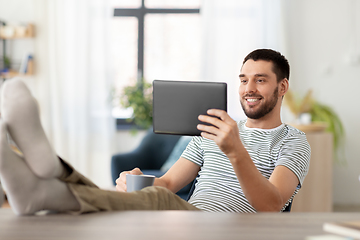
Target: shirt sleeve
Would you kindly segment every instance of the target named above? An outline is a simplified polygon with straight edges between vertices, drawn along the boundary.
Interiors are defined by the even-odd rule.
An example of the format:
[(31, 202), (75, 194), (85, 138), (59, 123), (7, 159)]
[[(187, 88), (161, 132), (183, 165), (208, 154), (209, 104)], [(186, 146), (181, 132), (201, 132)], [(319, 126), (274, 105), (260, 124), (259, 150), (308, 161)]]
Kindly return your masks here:
[(295, 133), (287, 137), (284, 141), (282, 148), (279, 154), (279, 157), (275, 165), (276, 166), (282, 165), (290, 169), (298, 177), (300, 184), (299, 188), (302, 185), (306, 175), (307, 175), (309, 169), (311, 152), (310, 146), (308, 142), (304, 133)]
[(202, 144), (202, 137), (193, 137), (193, 138), (188, 145), (184, 151), (181, 156), (182, 157), (200, 166), (200, 168), (203, 164), (203, 150), (201, 146)]

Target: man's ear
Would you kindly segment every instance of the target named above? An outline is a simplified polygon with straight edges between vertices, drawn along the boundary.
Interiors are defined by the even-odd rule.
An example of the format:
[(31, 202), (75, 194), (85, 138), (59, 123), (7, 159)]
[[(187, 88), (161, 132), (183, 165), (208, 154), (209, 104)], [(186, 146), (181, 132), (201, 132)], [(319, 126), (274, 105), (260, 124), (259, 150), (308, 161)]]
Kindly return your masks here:
[(287, 78), (285, 78), (281, 80), (279, 84), (279, 96), (282, 96), (283, 97), (288, 90), (289, 88), (289, 82)]

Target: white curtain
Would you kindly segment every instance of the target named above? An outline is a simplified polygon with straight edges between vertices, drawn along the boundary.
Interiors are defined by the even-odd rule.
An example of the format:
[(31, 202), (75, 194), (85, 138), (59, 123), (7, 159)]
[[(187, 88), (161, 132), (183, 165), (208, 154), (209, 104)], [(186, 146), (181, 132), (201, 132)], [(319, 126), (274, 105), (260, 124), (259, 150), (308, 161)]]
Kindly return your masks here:
[(70, 162), (75, 168), (101, 186), (110, 186), (111, 182), (110, 169), (110, 159), (113, 152), (113, 140), (115, 132), (115, 125), (111, 113), (109, 98), (111, 79), (108, 61), (108, 27), (111, 25), (107, 22), (112, 18), (113, 10), (109, 8), (108, 1), (104, 0), (34, 0), (35, 11), (37, 20), (37, 39), (36, 50), (38, 58), (38, 73), (36, 87), (36, 94), (39, 99), (44, 127), (47, 132), (56, 152), (63, 158)]
[(237, 120), (246, 118), (240, 106), (238, 93), (239, 79), (238, 77), (242, 63), (243, 58), (254, 49), (261, 48), (270, 48), (285, 54), (285, 42), (283, 36), (283, 23), (281, 7), (281, 0), (225, 0), (202, 0), (201, 12), (203, 19), (203, 42), (202, 77), (204, 79), (214, 81), (223, 81), (228, 83), (228, 111), (231, 117)]

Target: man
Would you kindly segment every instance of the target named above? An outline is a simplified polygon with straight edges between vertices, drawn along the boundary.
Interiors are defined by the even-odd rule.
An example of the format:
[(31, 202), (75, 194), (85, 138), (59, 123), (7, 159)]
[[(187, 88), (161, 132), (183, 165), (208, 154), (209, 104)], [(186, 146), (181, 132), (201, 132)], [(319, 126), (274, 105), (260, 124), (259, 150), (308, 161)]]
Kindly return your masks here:
[[(199, 120), (213, 124), (217, 127), (202, 125), (197, 126), (202, 132), (202, 138), (195, 137), (181, 157), (171, 169), (162, 177), (155, 180), (155, 185), (163, 186), (175, 192), (191, 181), (199, 174), (197, 186), (189, 202), (203, 210), (214, 211), (234, 211), (238, 212), (271, 211), (279, 211), (289, 204), (308, 171), (310, 154), (310, 150), (304, 134), (289, 126), (282, 124), (280, 114), (282, 99), (289, 86), (289, 65), (287, 61), (281, 54), (271, 50), (262, 49), (251, 52), (245, 59), (241, 70), (239, 93), (242, 107), (248, 119), (238, 124), (228, 116), (226, 112), (218, 110), (209, 110), (207, 114), (219, 117), (220, 119), (200, 115)], [(126, 192), (125, 173), (140, 174), (139, 168), (132, 171), (122, 173), (117, 181), (117, 190)]]
[[(281, 211), (289, 204), (301, 185), (308, 171), (310, 155), (310, 149), (305, 134), (281, 122), (280, 113), (282, 99), (289, 87), (289, 66), (287, 60), (279, 53), (272, 50), (260, 49), (249, 54), (244, 60), (241, 71), (239, 92), (241, 104), (248, 119), (237, 124), (225, 111), (211, 109), (207, 112), (210, 116), (200, 115), (199, 120), (214, 126), (198, 125), (198, 129), (202, 131), (201, 137), (194, 137), (181, 157), (164, 176), (155, 180), (154, 186), (126, 194), (125, 173), (142, 174), (139, 169), (122, 173), (117, 181), (117, 192), (101, 190), (55, 154), (46, 138), (39, 119), (37, 106), (29, 91), (21, 81), (11, 80), (3, 85), (1, 95), (1, 107), (2, 121), (0, 127), (0, 176), (13, 210), (18, 214), (32, 214), (42, 209), (82, 213), (87, 212), (123, 210), (193, 210), (247, 212), (266, 211)], [(199, 174), (194, 193), (188, 203), (173, 194), (193, 180)], [(8, 148), (6, 136), (7, 131), (24, 155), (20, 156)]]

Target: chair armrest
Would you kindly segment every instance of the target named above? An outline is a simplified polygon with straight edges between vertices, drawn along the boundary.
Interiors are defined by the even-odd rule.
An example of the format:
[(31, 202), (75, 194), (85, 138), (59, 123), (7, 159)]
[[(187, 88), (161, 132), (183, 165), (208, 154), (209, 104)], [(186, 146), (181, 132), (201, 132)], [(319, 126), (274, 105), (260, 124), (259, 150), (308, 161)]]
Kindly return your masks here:
[(111, 161), (111, 173), (114, 184), (115, 180), (119, 177), (120, 172), (127, 171), (134, 169), (133, 168), (137, 167), (141, 169), (147, 168), (148, 164), (148, 159), (146, 155), (146, 152), (137, 150), (134, 150), (134, 151), (127, 153), (113, 155)]
[(111, 161), (111, 173), (114, 184), (119, 175), (122, 171), (126, 171), (131, 170), (136, 167), (138, 167), (142, 170), (155, 170), (155, 169), (159, 170), (166, 160), (170, 154), (177, 141), (179, 140), (180, 136), (160, 135), (153, 133), (151, 129), (150, 129), (143, 139), (138, 147), (134, 150), (132, 152), (113, 155)]

